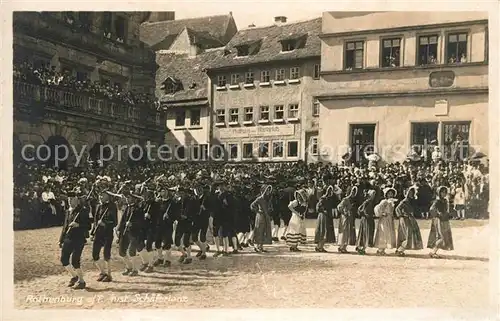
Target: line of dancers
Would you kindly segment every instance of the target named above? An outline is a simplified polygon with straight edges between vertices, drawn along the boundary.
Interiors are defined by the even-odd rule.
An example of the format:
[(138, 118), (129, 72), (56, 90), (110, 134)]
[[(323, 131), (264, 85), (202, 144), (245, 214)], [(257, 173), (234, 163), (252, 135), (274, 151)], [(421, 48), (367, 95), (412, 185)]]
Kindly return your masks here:
[[(193, 261), (191, 244), (196, 244), (199, 250), (195, 256), (200, 260), (206, 260), (208, 251), (207, 234), (211, 220), (215, 246), (214, 257), (240, 253), (243, 248), (252, 246), (256, 253), (268, 252), (264, 247), (277, 240), (276, 212), (285, 222), (284, 240), (292, 253), (301, 251), (299, 246), (306, 243), (307, 237), (305, 219), (308, 209), (308, 190), (287, 188), (274, 192), (271, 185), (263, 184), (256, 198), (247, 186), (236, 187), (226, 182), (219, 182), (214, 190), (209, 184), (199, 183), (195, 186), (180, 186), (170, 188), (157, 182), (153, 185), (139, 184), (134, 189), (122, 183), (116, 192), (105, 182), (93, 185), (89, 193), (79, 186), (68, 193), (69, 206), (59, 240), (61, 251), (61, 263), (71, 276), (68, 286), (77, 289), (84, 289), (86, 285), (80, 261), (89, 233), (91, 237), (92, 259), (99, 273), (96, 280), (100, 282), (113, 282), (110, 263), (112, 245), (116, 241), (124, 266), (122, 275), (132, 277), (144, 273), (152, 273), (157, 266), (169, 267), (172, 261), (172, 249), (180, 252), (179, 263), (189, 264)], [(377, 255), (385, 255), (387, 249), (394, 249), (397, 255), (404, 256), (406, 250), (422, 250), (423, 246), (420, 230), (414, 216), (413, 202), (416, 196), (416, 189), (412, 187), (407, 191), (404, 199), (397, 204), (395, 188), (386, 188), (383, 192), (384, 198), (375, 205), (375, 190), (368, 190), (366, 198), (359, 207), (354, 205), (359, 189), (354, 185), (336, 207), (334, 197), (339, 187), (328, 186), (315, 206), (318, 214), (314, 238), (316, 252), (326, 252), (325, 245), (337, 243), (339, 253), (347, 253), (347, 246), (356, 246), (356, 251), (362, 256), (368, 248), (377, 248)], [(453, 240), (449, 222), (450, 216), (447, 187), (440, 187), (430, 210), (432, 221), (427, 247), (431, 249), (430, 256), (437, 259), (439, 249), (453, 250)], [(336, 240), (333, 216), (334, 209), (339, 213), (338, 241)], [(89, 199), (97, 194), (99, 204), (93, 209)], [(361, 217), (357, 236), (355, 226), (356, 213)], [(122, 218), (118, 221), (118, 209), (124, 203)], [(396, 234), (394, 218), (399, 219), (399, 226)]]

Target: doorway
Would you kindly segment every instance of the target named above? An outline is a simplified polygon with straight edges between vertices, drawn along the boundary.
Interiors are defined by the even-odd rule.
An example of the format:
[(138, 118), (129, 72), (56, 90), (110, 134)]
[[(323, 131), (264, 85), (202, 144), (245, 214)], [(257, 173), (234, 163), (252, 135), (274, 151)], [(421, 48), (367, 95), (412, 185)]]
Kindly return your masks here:
[(376, 124), (350, 124), (350, 144), (352, 151), (351, 157), (351, 161), (358, 163), (362, 163), (367, 162), (364, 156), (365, 152), (368, 156), (369, 155), (375, 152), (375, 132)]

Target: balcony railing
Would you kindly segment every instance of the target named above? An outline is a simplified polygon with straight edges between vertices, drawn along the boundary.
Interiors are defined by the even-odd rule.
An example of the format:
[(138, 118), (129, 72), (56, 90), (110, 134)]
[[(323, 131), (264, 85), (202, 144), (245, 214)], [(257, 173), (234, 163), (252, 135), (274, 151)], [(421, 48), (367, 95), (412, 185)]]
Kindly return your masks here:
[(133, 106), (105, 99), (97, 98), (81, 93), (77, 93), (54, 87), (37, 85), (19, 81), (14, 81), (14, 102), (24, 103), (31, 108), (36, 108), (35, 103), (44, 103), (48, 106), (79, 113), (101, 117), (107, 120), (127, 122), (141, 126), (148, 127), (154, 126), (157, 129), (161, 129), (161, 114), (149, 106)]

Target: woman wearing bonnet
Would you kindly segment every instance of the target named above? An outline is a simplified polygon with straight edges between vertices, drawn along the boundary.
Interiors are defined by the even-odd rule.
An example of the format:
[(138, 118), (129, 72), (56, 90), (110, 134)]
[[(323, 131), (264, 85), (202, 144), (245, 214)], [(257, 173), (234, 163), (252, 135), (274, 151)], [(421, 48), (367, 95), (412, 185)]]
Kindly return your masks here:
[(397, 247), (396, 254), (403, 256), (405, 255), (404, 250), (419, 250), (423, 249), (423, 244), (420, 230), (417, 222), (414, 216), (414, 208), (412, 204), (416, 197), (417, 191), (416, 186), (411, 186), (406, 193), (405, 198), (396, 208), (396, 214), (399, 219), (399, 223), (397, 237)]
[(351, 190), (349, 194), (343, 199), (337, 207), (338, 212), (340, 216), (339, 222), (338, 243), (339, 244), (338, 251), (341, 253), (347, 253), (347, 246), (356, 244), (355, 218), (355, 214), (353, 210), (353, 205), (358, 192), (358, 189), (355, 185)]
[(440, 186), (437, 190), (437, 196), (430, 208), (430, 214), (432, 218), (431, 227), (427, 244), (427, 248), (433, 249), (429, 254), (431, 258), (439, 258), (437, 251), (440, 249), (450, 251), (454, 249), (453, 242), (452, 233), (449, 220), (450, 219), (449, 206), (447, 198), (448, 192), (448, 188), (444, 186)]
[(316, 212), (317, 210), (318, 215), (315, 233), (315, 242), (317, 245), (315, 249), (316, 252), (327, 252), (324, 248), (325, 243), (335, 243), (335, 236), (333, 220), (332, 212), (333, 208), (332, 198), (334, 194), (334, 187), (330, 185), (324, 194), (320, 199), (317, 205)]
[(272, 232), (270, 212), (271, 212), (271, 200), (270, 198), (272, 189), (272, 185), (264, 185), (261, 189), (261, 194), (251, 203), (250, 207), (256, 214), (255, 221), (254, 236), (254, 242), (255, 246), (254, 248), (255, 252), (267, 252), (263, 247), (264, 244), (272, 244)]
[(295, 199), (288, 206), (292, 214), (288, 227), (286, 237), (286, 242), (290, 247), (290, 251), (295, 252), (299, 252), (298, 245), (306, 243), (306, 231), (304, 219), (308, 210), (308, 195), (306, 190), (302, 189), (295, 192)]
[(356, 243), (356, 250), (360, 255), (364, 255), (367, 247), (373, 247), (374, 229), (375, 231), (374, 213), (376, 190), (371, 189), (366, 193), (368, 194), (367, 198), (358, 209), (358, 213), (361, 217), (358, 235)]
[(375, 206), (374, 210), (375, 216), (379, 218), (377, 228), (374, 239), (374, 246), (378, 249), (377, 252), (378, 255), (385, 255), (385, 249), (391, 249), (396, 247), (396, 238), (393, 217), (396, 199), (396, 190), (393, 188), (385, 188), (383, 192), (384, 198), (379, 204)]

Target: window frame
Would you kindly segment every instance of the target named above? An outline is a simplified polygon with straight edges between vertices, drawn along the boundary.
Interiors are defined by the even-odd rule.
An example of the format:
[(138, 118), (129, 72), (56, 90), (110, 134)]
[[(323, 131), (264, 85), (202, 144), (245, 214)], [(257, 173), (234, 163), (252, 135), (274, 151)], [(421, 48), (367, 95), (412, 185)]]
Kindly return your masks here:
[[(380, 68), (397, 68), (402, 67), (403, 63), (403, 40), (403, 36), (395, 35), (391, 36), (385, 36), (380, 38), (380, 48), (379, 57), (380, 59), (379, 64)], [(383, 53), (385, 47), (384, 46), (384, 41), (391, 41), (391, 47), (389, 48), (399, 48), (399, 60), (398, 65), (394, 66), (384, 66), (384, 63), (385, 59)], [(395, 40), (399, 40), (399, 47), (393, 47), (392, 44)]]
[[(292, 103), (288, 105), (288, 108), (287, 119), (292, 120), (294, 120), (299, 119), (299, 115), (300, 107), (298, 103)], [(292, 116), (291, 113), (293, 111), (297, 113), (295, 117)], [(297, 107), (296, 109), (292, 109), (292, 106), (296, 106)]]
[[(270, 71), (268, 70), (262, 70), (261, 73), (261, 77), (260, 82), (263, 83), (269, 83), (271, 79), (270, 76)], [(267, 73), (267, 82), (264, 78), (264, 73)]]
[[(245, 73), (245, 80), (244, 84), (248, 85), (250, 84), (254, 84), (255, 79), (254, 74), (254, 72), (252, 71), (248, 71), (246, 72)], [(248, 76), (251, 75), (251, 77)]]
[[(239, 123), (239, 108), (230, 108), (229, 111), (229, 123)], [(236, 116), (236, 120), (233, 120), (233, 117)]]
[[(243, 143), (242, 144), (242, 159), (252, 159), (254, 157), (254, 153), (253, 142), (245, 142)], [(245, 147), (249, 145), (250, 147), (251, 145), (250, 151), (251, 149), (251, 153), (250, 157), (246, 157), (246, 151)]]
[(442, 39), (441, 35), (437, 32), (430, 32), (426, 33), (418, 34), (416, 36), (416, 53), (415, 57), (416, 57), (415, 65), (418, 66), (427, 66), (432, 65), (434, 64), (421, 64), (420, 59), (420, 38), (424, 37), (428, 38), (436, 36), (437, 37), (436, 46), (436, 62), (434, 65), (436, 65), (440, 64), (441, 59), (439, 52), (440, 46), (440, 42)]
[[(180, 110), (177, 110), (173, 113), (175, 113), (175, 128), (185, 128), (186, 126), (186, 110), (184, 109)], [(184, 117), (183, 116), (183, 121), (182, 125), (178, 125), (179, 114), (182, 113), (183, 113)]]
[[(223, 108), (219, 109), (216, 109), (216, 124), (225, 124), (226, 122), (226, 110)], [(224, 121), (222, 122), (219, 121), (219, 117), (224, 117)]]
[[(273, 114), (273, 120), (284, 120), (285, 118), (285, 105), (274, 105), (273, 108), (274, 113)], [(281, 107), (281, 111), (280, 111), (282, 114), (281, 118), (278, 118), (277, 116), (277, 112), (278, 112), (277, 108), (278, 108)]]
[[(299, 156), (299, 141), (297, 140), (289, 140), (291, 141), (287, 141), (287, 153), (286, 151), (287, 158), (298, 158)], [(294, 143), (296, 144), (296, 154), (298, 155), (294, 156), (290, 155), (290, 144), (291, 144)]]
[[(289, 79), (291, 80), (295, 80), (300, 79), (300, 67), (296, 66), (294, 67), (290, 67), (290, 74)], [(296, 77), (293, 76), (294, 72), (294, 69), (296, 69)]]
[[(194, 108), (190, 109), (190, 127), (196, 127), (201, 126), (201, 108)], [(197, 110), (198, 118), (198, 124), (193, 124), (193, 112), (196, 112)]]
[[(343, 57), (343, 70), (361, 70), (366, 68), (365, 65), (366, 44), (366, 39), (350, 39), (348, 40), (344, 40)], [(361, 66), (362, 67), (358, 68), (354, 66), (349, 69), (347, 66), (347, 55), (348, 47), (347, 49), (349, 43), (354, 43), (354, 47), (355, 47), (353, 51), (360, 50), (356, 48), (356, 43), (362, 43), (362, 49), (360, 49), (362, 51)], [(356, 65), (356, 61), (355, 60), (354, 65)]]
[[(234, 73), (236, 74), (231, 74), (231, 80), (230, 84), (231, 86), (236, 85), (240, 85), (241, 79), (239, 78), (241, 78), (239, 73)], [(235, 80), (236, 80), (236, 82), (232, 81)]]
[[(310, 155), (314, 156), (318, 156), (319, 154), (319, 149), (318, 136), (311, 136), (309, 141), (310, 151)], [(314, 145), (316, 149), (316, 151), (313, 150), (314, 146), (313, 148)]]
[[(270, 107), (267, 105), (263, 105), (259, 106), (259, 121), (270, 121)], [(266, 113), (267, 113), (267, 119), (263, 119), (262, 116), (262, 115)], [(267, 111), (263, 112), (263, 108), (267, 108)]]
[(454, 63), (450, 63), (449, 60), (448, 54), (449, 44), (449, 37), (452, 35), (458, 35), (465, 34), (466, 36), (466, 47), (465, 52), (467, 61), (465, 62), (464, 63), (469, 63), (470, 61), (470, 49), (469, 49), (471, 37), (471, 30), (469, 29), (458, 29), (456, 30), (448, 30), (445, 32), (444, 47), (444, 64), (449, 64), (453, 65), (454, 64), (462, 63), (458, 61), (458, 57), (457, 56), (457, 61)]
[[(237, 143), (228, 143), (228, 160), (237, 160), (239, 155), (239, 144)], [(236, 156), (234, 157), (232, 157), (232, 148), (235, 147), (236, 147)]]
[(321, 64), (314, 64), (313, 71), (313, 79), (316, 80), (320, 79), (321, 75)]
[[(312, 112), (312, 116), (315, 117), (319, 117), (320, 113), (321, 103), (320, 104), (319, 100), (315, 100), (313, 101)], [(317, 110), (316, 111), (316, 106), (318, 106)]]
[[(244, 122), (253, 122), (254, 120), (254, 107), (244, 107)], [(249, 120), (247, 120), (247, 115), (248, 115), (251, 114), (251, 119)], [(248, 112), (249, 109), (252, 112)]]
[[(259, 140), (258, 145), (257, 157), (261, 159), (266, 158), (270, 158), (270, 142), (268, 141), (260, 141)], [(261, 156), (261, 146), (263, 145), (267, 145), (267, 156)]]
[[(281, 141), (272, 141), (272, 153), (271, 158), (276, 159), (278, 158), (281, 159), (285, 157), (285, 146), (284, 141), (280, 140)], [(275, 155), (275, 144), (281, 144), (281, 156), (279, 156)]]
[[(275, 75), (275, 81), (279, 81), (284, 82), (286, 78), (286, 69), (284, 68), (278, 68), (277, 70), (276, 68)], [(281, 80), (278, 76), (281, 71), (283, 76)]]
[[(225, 87), (227, 84), (227, 79), (226, 75), (219, 75), (217, 79), (217, 87), (222, 88), (220, 87)], [(224, 82), (223, 83), (223, 84), (220, 83)]]

